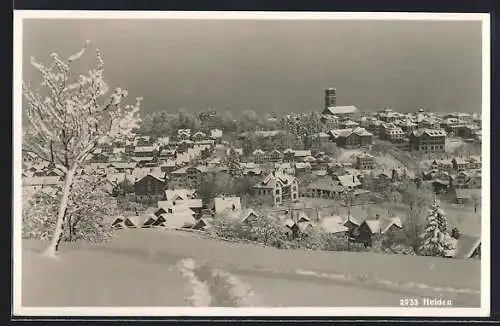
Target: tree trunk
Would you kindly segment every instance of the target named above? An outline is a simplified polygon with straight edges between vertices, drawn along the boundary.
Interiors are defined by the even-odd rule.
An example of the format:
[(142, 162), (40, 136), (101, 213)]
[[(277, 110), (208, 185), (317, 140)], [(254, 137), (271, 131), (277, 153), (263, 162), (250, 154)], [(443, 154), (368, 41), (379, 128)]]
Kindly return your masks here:
[(50, 257), (56, 257), (56, 253), (58, 249), (58, 246), (62, 238), (63, 234), (63, 230), (66, 210), (68, 202), (70, 191), (75, 173), (77, 165), (75, 164), (72, 168), (68, 170), (65, 179), (65, 183), (63, 191), (63, 195), (60, 202), (56, 224), (52, 238), (50, 243), (48, 247), (43, 251), (42, 255)]

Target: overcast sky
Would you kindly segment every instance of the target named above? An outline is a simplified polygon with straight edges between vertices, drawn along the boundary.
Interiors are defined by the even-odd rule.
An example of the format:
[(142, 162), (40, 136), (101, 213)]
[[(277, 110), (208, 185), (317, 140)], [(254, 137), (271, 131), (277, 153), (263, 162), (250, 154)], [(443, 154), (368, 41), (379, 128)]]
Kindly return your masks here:
[(110, 85), (128, 89), (131, 97), (143, 96), (143, 111), (164, 110), (175, 112), (181, 108), (194, 112), (210, 107), (238, 113), (251, 108), (261, 115), (272, 110), (281, 113), (323, 109), (324, 88), (337, 87), (337, 105), (357, 105), (361, 111), (372, 111), (387, 107), (401, 111), (411, 111), (419, 107), (437, 111), (462, 111), (481, 112), (481, 22), (383, 21), (300, 21), (184, 20), (25, 20), (23, 30), (23, 80), (36, 80), (37, 76), (28, 61), (31, 55), (43, 62), (50, 62), (49, 54), (54, 51), (66, 56), (79, 50), (87, 39), (101, 49), (105, 62), (105, 77)]

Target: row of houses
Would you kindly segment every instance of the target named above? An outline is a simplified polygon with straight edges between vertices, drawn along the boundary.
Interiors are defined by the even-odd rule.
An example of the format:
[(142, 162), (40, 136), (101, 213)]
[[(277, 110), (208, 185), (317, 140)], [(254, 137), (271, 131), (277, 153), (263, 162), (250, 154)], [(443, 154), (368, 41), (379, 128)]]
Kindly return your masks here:
[(461, 156), (459, 157), (454, 157), (450, 160), (451, 159), (432, 160), (426, 161), (422, 161), (421, 164), (422, 166), (431, 170), (434, 170), (446, 172), (458, 171), (456, 172), (471, 170), (481, 169), (482, 163), (481, 156), (469, 156), (465, 157)]

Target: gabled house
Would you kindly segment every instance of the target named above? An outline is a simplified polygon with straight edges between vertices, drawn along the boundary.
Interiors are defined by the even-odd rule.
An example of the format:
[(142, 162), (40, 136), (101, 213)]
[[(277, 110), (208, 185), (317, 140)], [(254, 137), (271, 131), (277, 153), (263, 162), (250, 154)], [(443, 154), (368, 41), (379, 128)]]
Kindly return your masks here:
[(310, 150), (295, 150), (293, 159), (296, 161), (304, 161), (304, 159), (312, 155)]
[(339, 198), (342, 193), (344, 193), (345, 188), (340, 185), (338, 181), (337, 182), (333, 181), (330, 177), (324, 177), (316, 180), (310, 183), (307, 187), (305, 192), (305, 196), (309, 197), (318, 198), (327, 198), (331, 199), (335, 198)]
[(456, 157), (452, 159), (453, 169), (457, 171), (464, 171), (468, 169), (469, 165), (466, 159), (462, 157)]
[(212, 227), (214, 219), (211, 217), (201, 217), (201, 218), (196, 221), (196, 222), (192, 227), (192, 229), (197, 230), (204, 230), (202, 231), (208, 230)]
[(256, 163), (259, 164), (264, 163), (266, 160), (266, 156), (264, 151), (260, 149), (257, 149), (253, 151), (252, 154)]
[(177, 137), (179, 141), (183, 141), (190, 140), (191, 134), (191, 129), (178, 129), (177, 132)]
[(367, 247), (371, 247), (374, 237), (402, 229), (402, 223), (400, 217), (393, 217), (380, 219), (378, 215), (375, 219), (368, 219), (362, 222), (359, 227), (358, 231), (359, 235), (357, 237), (358, 241), (362, 243)]
[(283, 159), (283, 155), (279, 150), (275, 149), (267, 153), (266, 161), (273, 162), (278, 162), (282, 160)]
[(156, 173), (149, 173), (141, 178), (135, 179), (135, 198), (137, 202), (148, 203), (154, 203), (159, 200), (163, 200), (165, 195), (164, 191), (166, 183), (165, 177)]
[(216, 144), (220, 144), (222, 141), (223, 131), (219, 129), (214, 129), (210, 131), (211, 135), (211, 139), (213, 139), (214, 140)]
[(348, 148), (358, 148), (363, 146), (372, 145), (372, 138), (373, 134), (372, 134), (365, 129), (360, 127), (350, 129), (345, 129), (331, 130), (330, 132), (332, 136), (332, 140), (336, 142), (339, 147)]
[(339, 128), (342, 129), (350, 129), (355, 128), (359, 126), (359, 124), (349, 119), (347, 119), (340, 122), (339, 123)]
[(298, 179), (294, 176), (283, 173), (279, 171), (274, 171), (269, 174), (260, 182), (253, 186), (253, 189), (256, 195), (272, 198), (272, 202), (276, 205), (280, 205), (283, 201), (287, 200), (296, 201), (299, 199), (299, 190)]
[(471, 169), (481, 169), (482, 165), (482, 161), (481, 156), (470, 156), (468, 159), (468, 168)]
[(195, 141), (200, 141), (206, 138), (207, 137), (206, 134), (200, 131), (197, 131), (199, 132), (195, 132), (191, 137), (191, 140), (197, 142)]
[(429, 152), (445, 152), (446, 133), (444, 130), (436, 129), (429, 129), (426, 128), (422, 129), (414, 130), (410, 135), (410, 151)]
[(357, 169), (362, 170), (370, 170), (375, 168), (375, 157), (371, 155), (364, 153), (366, 154), (361, 154), (356, 157), (356, 161), (355, 165)]
[(448, 251), (446, 257), (450, 258), (463, 259), (467, 259), (474, 258), (481, 255), (481, 238), (479, 237), (462, 234), (459, 238), (455, 240), (455, 249)]
[(178, 211), (171, 213), (165, 213), (158, 217), (153, 225), (155, 227), (163, 227), (169, 229), (174, 229), (191, 228), (196, 224), (196, 220), (189, 212), (185, 211)]

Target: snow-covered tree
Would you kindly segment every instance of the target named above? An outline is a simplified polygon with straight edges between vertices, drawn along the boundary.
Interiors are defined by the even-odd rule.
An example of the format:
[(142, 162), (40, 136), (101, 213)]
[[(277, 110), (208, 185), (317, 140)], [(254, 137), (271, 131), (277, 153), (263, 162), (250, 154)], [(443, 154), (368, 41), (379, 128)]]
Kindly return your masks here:
[(454, 249), (454, 242), (450, 234), (448, 222), (444, 211), (440, 207), (440, 202), (436, 198), (428, 213), (426, 225), (422, 234), (421, 235), (422, 242), (420, 248), (420, 254), (428, 256), (445, 256), (448, 251)]
[[(117, 215), (118, 211), (117, 203), (116, 199), (108, 195), (104, 187), (105, 180), (101, 175), (95, 174), (76, 175), (68, 201), (68, 207), (66, 211), (64, 230), (61, 240), (70, 241), (82, 240), (89, 242), (100, 242), (109, 239), (112, 231), (110, 218)], [(38, 192), (23, 209), (23, 237), (47, 240), (52, 239), (56, 221), (54, 217), (57, 212), (62, 194), (60, 189), (56, 192)]]
[(109, 95), (109, 87), (103, 79), (104, 63), (100, 51), (96, 48), (96, 65), (86, 74), (79, 74), (72, 73), (71, 68), (72, 63), (80, 59), (89, 47), (89, 41), (82, 50), (66, 59), (62, 59), (56, 52), (51, 54), (52, 62), (47, 66), (31, 58), (32, 65), (40, 72), (41, 78), (40, 87), (35, 88), (28, 82), (23, 82), (22, 89), (27, 104), (25, 111), (30, 125), (23, 136), (23, 149), (32, 151), (44, 160), (59, 164), (65, 174), (65, 179), (57, 215), (56, 223), (51, 241), (44, 253), (49, 256), (55, 256), (58, 244), (62, 236), (68, 202), (76, 170), (100, 144), (113, 140), (129, 137), (139, 126), (139, 111), (142, 98), (137, 98), (135, 104), (122, 106), (121, 101), (128, 96), (128, 91), (117, 88)]

